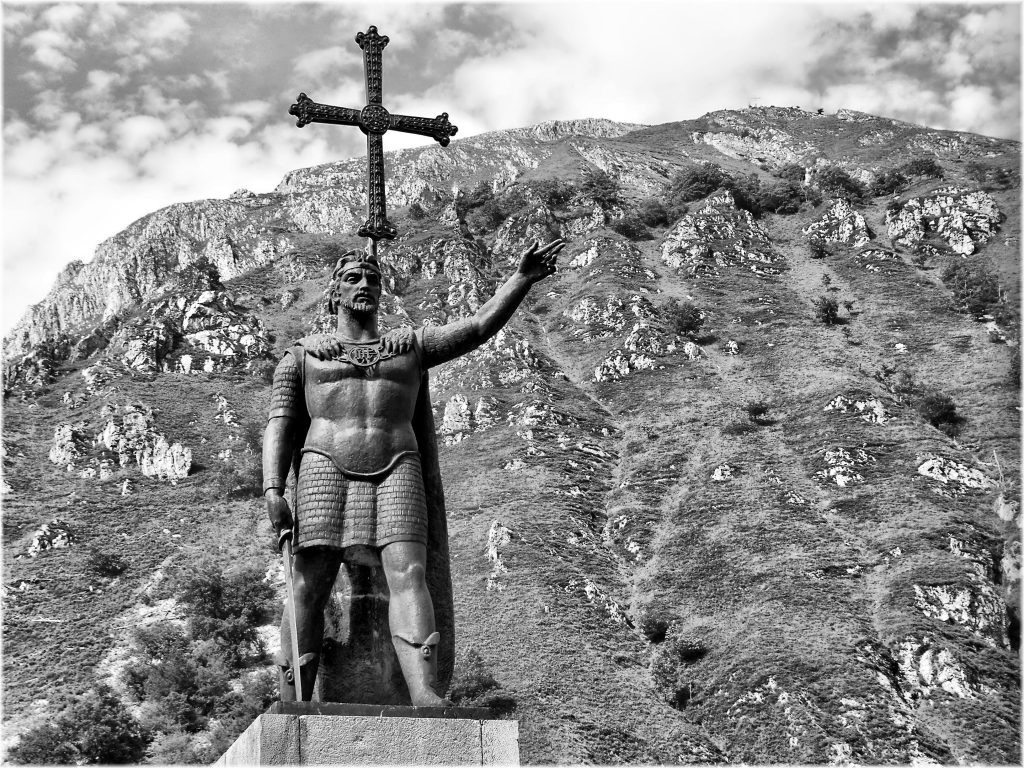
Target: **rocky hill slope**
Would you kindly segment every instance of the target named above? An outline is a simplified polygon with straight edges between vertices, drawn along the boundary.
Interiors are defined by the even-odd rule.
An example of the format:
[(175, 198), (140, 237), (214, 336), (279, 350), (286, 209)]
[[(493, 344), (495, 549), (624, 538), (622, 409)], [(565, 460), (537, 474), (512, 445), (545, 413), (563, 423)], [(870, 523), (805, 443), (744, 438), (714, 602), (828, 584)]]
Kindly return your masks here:
[[(477, 352), (435, 371), (432, 379), (450, 521), (461, 680), (492, 674), (505, 706), (520, 722), (524, 762), (1019, 763), (1019, 294), (1020, 204), (1019, 143), (925, 128), (849, 111), (829, 115), (766, 106), (653, 127), (594, 121), (556, 122), (387, 155), (389, 208), (402, 236), (384, 247), (386, 326), (447, 321), (476, 311), (533, 239), (567, 238), (557, 276), (539, 285), (507, 329)], [(255, 564), (277, 590), (281, 577), (258, 496), (258, 446), (274, 361), (293, 339), (329, 325), (322, 294), (336, 248), (354, 246), (363, 208), (364, 160), (358, 159), (290, 172), (273, 192), (174, 205), (145, 217), (100, 245), (92, 263), (71, 265), (4, 342), (4, 714), (8, 745), (104, 679), (152, 730), (149, 761), (201, 759), (214, 740), (217, 717), (185, 724), (155, 717), (123, 668), (140, 643), (132, 628), (181, 625), (183, 597), (166, 588), (169, 575), (209, 561)]]

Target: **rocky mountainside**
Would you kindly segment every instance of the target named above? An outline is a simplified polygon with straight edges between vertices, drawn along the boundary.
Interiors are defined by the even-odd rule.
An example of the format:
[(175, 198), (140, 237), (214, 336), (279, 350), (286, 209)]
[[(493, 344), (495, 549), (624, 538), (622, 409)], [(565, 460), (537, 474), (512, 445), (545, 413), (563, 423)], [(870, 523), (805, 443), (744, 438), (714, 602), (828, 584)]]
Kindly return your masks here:
[[(469, 702), (484, 689), (520, 722), (524, 762), (1020, 763), (1019, 392), (1020, 144), (926, 128), (846, 110), (833, 114), (764, 106), (653, 127), (594, 120), (545, 123), (387, 155), (389, 210), (401, 237), (383, 247), (386, 326), (444, 322), (475, 312), (534, 239), (566, 238), (557, 276), (537, 286), (510, 326), (481, 349), (431, 374), (446, 489), (456, 598), (459, 695)], [(357, 247), (364, 202), (363, 158), (290, 172), (273, 192), (178, 204), (146, 216), (100, 245), (92, 263), (74, 263), (4, 341), (4, 721), (7, 747), (58, 715), (67, 700), (105, 681), (147, 729), (151, 763), (207, 759), (225, 712), (176, 719), (155, 715), (147, 687), (125, 672), (142, 652), (137, 628), (181, 627), (186, 599), (167, 585), (212, 558), (228, 569), (253, 564), (276, 591), (282, 578), (259, 499), (258, 452), (274, 362), (294, 339), (330, 326), (322, 295), (338, 247)], [(243, 691), (262, 664), (257, 661), (232, 683)], [(263, 616), (260, 632), (273, 651), (273, 620)]]

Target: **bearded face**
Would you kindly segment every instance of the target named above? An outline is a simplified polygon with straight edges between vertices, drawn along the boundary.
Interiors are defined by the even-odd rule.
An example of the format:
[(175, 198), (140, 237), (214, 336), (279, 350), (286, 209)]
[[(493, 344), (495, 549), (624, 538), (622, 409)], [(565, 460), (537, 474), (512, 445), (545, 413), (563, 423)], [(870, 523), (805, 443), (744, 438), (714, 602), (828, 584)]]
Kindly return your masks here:
[(357, 316), (377, 313), (381, 292), (380, 277), (376, 271), (366, 268), (354, 267), (345, 271), (336, 282), (332, 289), (332, 300), (338, 310)]

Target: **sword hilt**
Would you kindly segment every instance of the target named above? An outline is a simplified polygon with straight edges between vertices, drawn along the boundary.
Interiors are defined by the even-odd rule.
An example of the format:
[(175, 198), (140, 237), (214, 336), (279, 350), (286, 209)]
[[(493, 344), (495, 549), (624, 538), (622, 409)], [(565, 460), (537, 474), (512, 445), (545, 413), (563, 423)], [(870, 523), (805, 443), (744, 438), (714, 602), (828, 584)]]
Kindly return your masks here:
[(291, 528), (287, 528), (280, 531), (278, 535), (278, 545), (279, 551), (282, 549), (286, 541), (292, 541), (293, 529)]

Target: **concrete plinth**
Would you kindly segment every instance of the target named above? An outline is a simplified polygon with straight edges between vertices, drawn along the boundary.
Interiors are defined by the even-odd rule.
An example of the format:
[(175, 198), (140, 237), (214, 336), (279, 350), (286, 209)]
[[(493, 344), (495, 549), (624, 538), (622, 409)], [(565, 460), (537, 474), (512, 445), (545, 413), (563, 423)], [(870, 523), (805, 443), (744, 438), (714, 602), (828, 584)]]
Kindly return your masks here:
[(519, 765), (518, 723), (514, 721), (492, 719), (491, 710), (475, 708), (444, 708), (279, 702), (257, 718), (214, 765), (219, 766), (264, 765), (401, 765)]

